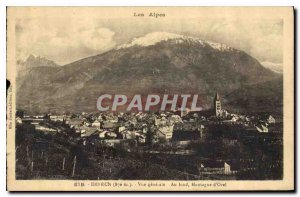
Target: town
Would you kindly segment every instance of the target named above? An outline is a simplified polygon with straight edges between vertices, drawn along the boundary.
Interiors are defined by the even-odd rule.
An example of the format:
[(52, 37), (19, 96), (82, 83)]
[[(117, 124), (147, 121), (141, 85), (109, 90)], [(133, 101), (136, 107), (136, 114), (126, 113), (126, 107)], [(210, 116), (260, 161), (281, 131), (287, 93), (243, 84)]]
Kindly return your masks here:
[(231, 113), (222, 108), (221, 97), (216, 93), (211, 110), (201, 111), (191, 111), (187, 109), (179, 111), (157, 112), (120, 112), (112, 113), (108, 112), (69, 114), (56, 114), (28, 115), (23, 111), (16, 111), (16, 175), (18, 179), (40, 179), (45, 177), (55, 179), (90, 179), (107, 180), (111, 179), (150, 180), (208, 180), (251, 179), (258, 180), (282, 178), (283, 155), (282, 157), (283, 136), (282, 132), (283, 128), (282, 120), (270, 114), (246, 115)]

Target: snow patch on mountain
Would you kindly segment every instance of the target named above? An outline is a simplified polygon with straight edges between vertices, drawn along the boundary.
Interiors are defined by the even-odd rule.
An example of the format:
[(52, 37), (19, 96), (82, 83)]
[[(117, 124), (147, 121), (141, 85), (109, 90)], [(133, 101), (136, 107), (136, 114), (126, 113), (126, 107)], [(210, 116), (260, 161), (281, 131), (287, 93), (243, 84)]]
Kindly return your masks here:
[(221, 51), (230, 51), (234, 49), (230, 47), (225, 44), (221, 43), (217, 43), (209, 41), (205, 41), (213, 48)]
[(173, 33), (163, 32), (151, 32), (153, 33), (149, 33), (142, 37), (136, 38), (134, 38), (132, 42), (118, 46), (116, 49), (120, 49), (127, 48), (134, 46), (143, 46), (141, 47), (151, 46), (163, 41), (167, 41), (171, 40), (175, 42), (176, 44), (185, 43), (191, 43), (189, 44), (195, 43), (199, 44), (203, 46), (207, 45), (215, 49), (222, 51), (229, 51), (234, 49), (224, 44), (212, 42), (210, 41), (204, 41), (198, 38), (189, 36), (181, 35)]
[(131, 42), (127, 44), (121, 45), (120, 48), (126, 48), (137, 45), (140, 46), (149, 46), (154, 45), (162, 41), (166, 41), (172, 39), (184, 38), (184, 36), (172, 33), (162, 32), (155, 32), (147, 34), (145, 36), (137, 38), (133, 38), (135, 39)]

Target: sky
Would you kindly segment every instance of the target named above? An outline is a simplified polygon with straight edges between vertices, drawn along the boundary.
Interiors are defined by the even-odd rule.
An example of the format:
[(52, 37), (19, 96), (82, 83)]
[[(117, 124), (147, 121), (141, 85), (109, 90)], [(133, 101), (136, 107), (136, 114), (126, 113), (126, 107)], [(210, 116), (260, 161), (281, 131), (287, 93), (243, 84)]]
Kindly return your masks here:
[(138, 19), (134, 20), (126, 18), (119, 19), (115, 18), (98, 19), (70, 18), (46, 18), (41, 17), (37, 18), (31, 18), (17, 19), (16, 28), (17, 53), (18, 59), (25, 59), (31, 54), (44, 57), (48, 59), (52, 60), (61, 65), (67, 64), (86, 57), (99, 54), (118, 46), (129, 42), (136, 37), (140, 37), (152, 32), (167, 32), (197, 37), (204, 40), (227, 44), (227, 45), (246, 52), (263, 63), (277, 67), (282, 67), (283, 49), (283, 22), (279, 19), (256, 20), (219, 18), (215, 19), (209, 18), (195, 18), (174, 20), (162, 19)]

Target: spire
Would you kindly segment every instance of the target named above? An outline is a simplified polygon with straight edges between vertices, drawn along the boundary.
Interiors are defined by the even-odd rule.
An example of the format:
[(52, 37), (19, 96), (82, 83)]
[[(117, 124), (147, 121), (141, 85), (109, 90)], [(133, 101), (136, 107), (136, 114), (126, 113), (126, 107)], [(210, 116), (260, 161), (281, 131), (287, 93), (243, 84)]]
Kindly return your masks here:
[(215, 101), (221, 100), (220, 99), (218, 92), (217, 91), (215, 97)]

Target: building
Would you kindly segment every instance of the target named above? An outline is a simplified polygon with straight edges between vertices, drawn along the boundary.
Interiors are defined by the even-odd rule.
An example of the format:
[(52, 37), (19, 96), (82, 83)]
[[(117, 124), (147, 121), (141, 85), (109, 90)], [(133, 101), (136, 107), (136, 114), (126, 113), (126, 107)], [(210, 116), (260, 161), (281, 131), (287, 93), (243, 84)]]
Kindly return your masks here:
[(108, 130), (114, 130), (114, 129), (116, 126), (114, 122), (106, 121), (104, 121), (102, 125), (102, 128)]
[(16, 123), (18, 124), (22, 124), (22, 118), (18, 117), (16, 119)]
[(228, 163), (224, 162), (224, 173), (226, 174), (230, 174), (231, 172), (231, 167)]
[(215, 116), (219, 117), (219, 115), (220, 117), (222, 113), (221, 104), (220, 98), (218, 92), (217, 92), (214, 99), (214, 108)]
[(232, 171), (231, 166), (231, 165), (226, 162), (208, 161), (200, 163), (198, 169), (201, 174), (219, 174), (228, 175), (236, 173), (238, 171)]
[(121, 132), (127, 129), (125, 128), (127, 127), (122, 126), (121, 125), (118, 129), (119, 132)]
[(267, 120), (268, 123), (271, 124), (275, 124), (275, 118), (274, 117), (270, 115)]
[(90, 127), (92, 125), (88, 120), (84, 120), (83, 123), (85, 126)]
[(70, 119), (67, 124), (71, 127), (69, 128), (76, 128), (74, 129), (78, 128), (83, 125), (83, 121), (81, 119), (75, 118), (74, 119)]
[(63, 122), (65, 118), (63, 115), (52, 115), (48, 118), (50, 118), (50, 120), (57, 122), (58, 121)]
[(49, 132), (57, 132), (57, 130), (46, 126), (39, 125), (35, 125), (35, 129), (40, 131)]
[(122, 139), (135, 139), (135, 134), (132, 132), (128, 130), (124, 130), (120, 132), (122, 136)]
[(163, 116), (160, 118), (155, 117), (155, 126), (159, 126), (162, 125), (162, 126), (167, 124), (168, 120), (164, 117), (166, 116)]
[(80, 133), (80, 136), (83, 137), (87, 137), (98, 131), (96, 128), (84, 126), (81, 126), (78, 130), (80, 131), (76, 133)]
[(101, 124), (99, 120), (95, 120), (92, 124), (92, 127), (99, 127), (99, 129)]
[(261, 133), (268, 133), (268, 128), (262, 124), (260, 126), (256, 126), (257, 131)]
[[(42, 122), (44, 121), (44, 119), (40, 119), (30, 118), (23, 118), (22, 120), (21, 118), (22, 123), (33, 124), (33, 125), (37, 125)], [(20, 120), (18, 121), (20, 122)]]
[(183, 123), (183, 122), (180, 116), (178, 115), (170, 115), (172, 116), (168, 118), (169, 122), (172, 124), (179, 123)]
[(105, 130), (107, 131), (103, 131), (99, 132), (99, 138), (102, 139), (113, 139), (117, 138), (117, 134), (115, 132), (109, 131)]
[(173, 133), (173, 128), (174, 126), (172, 125), (170, 126), (168, 126), (160, 127), (157, 132), (158, 137), (163, 139), (168, 140), (172, 139)]
[(103, 143), (107, 146), (114, 147), (118, 145), (122, 145), (124, 147), (128, 147), (129, 145), (130, 140), (122, 139), (106, 139), (101, 142)]
[(146, 142), (146, 136), (147, 135), (143, 134), (136, 133), (135, 135), (137, 139), (138, 142), (143, 144), (144, 143)]

